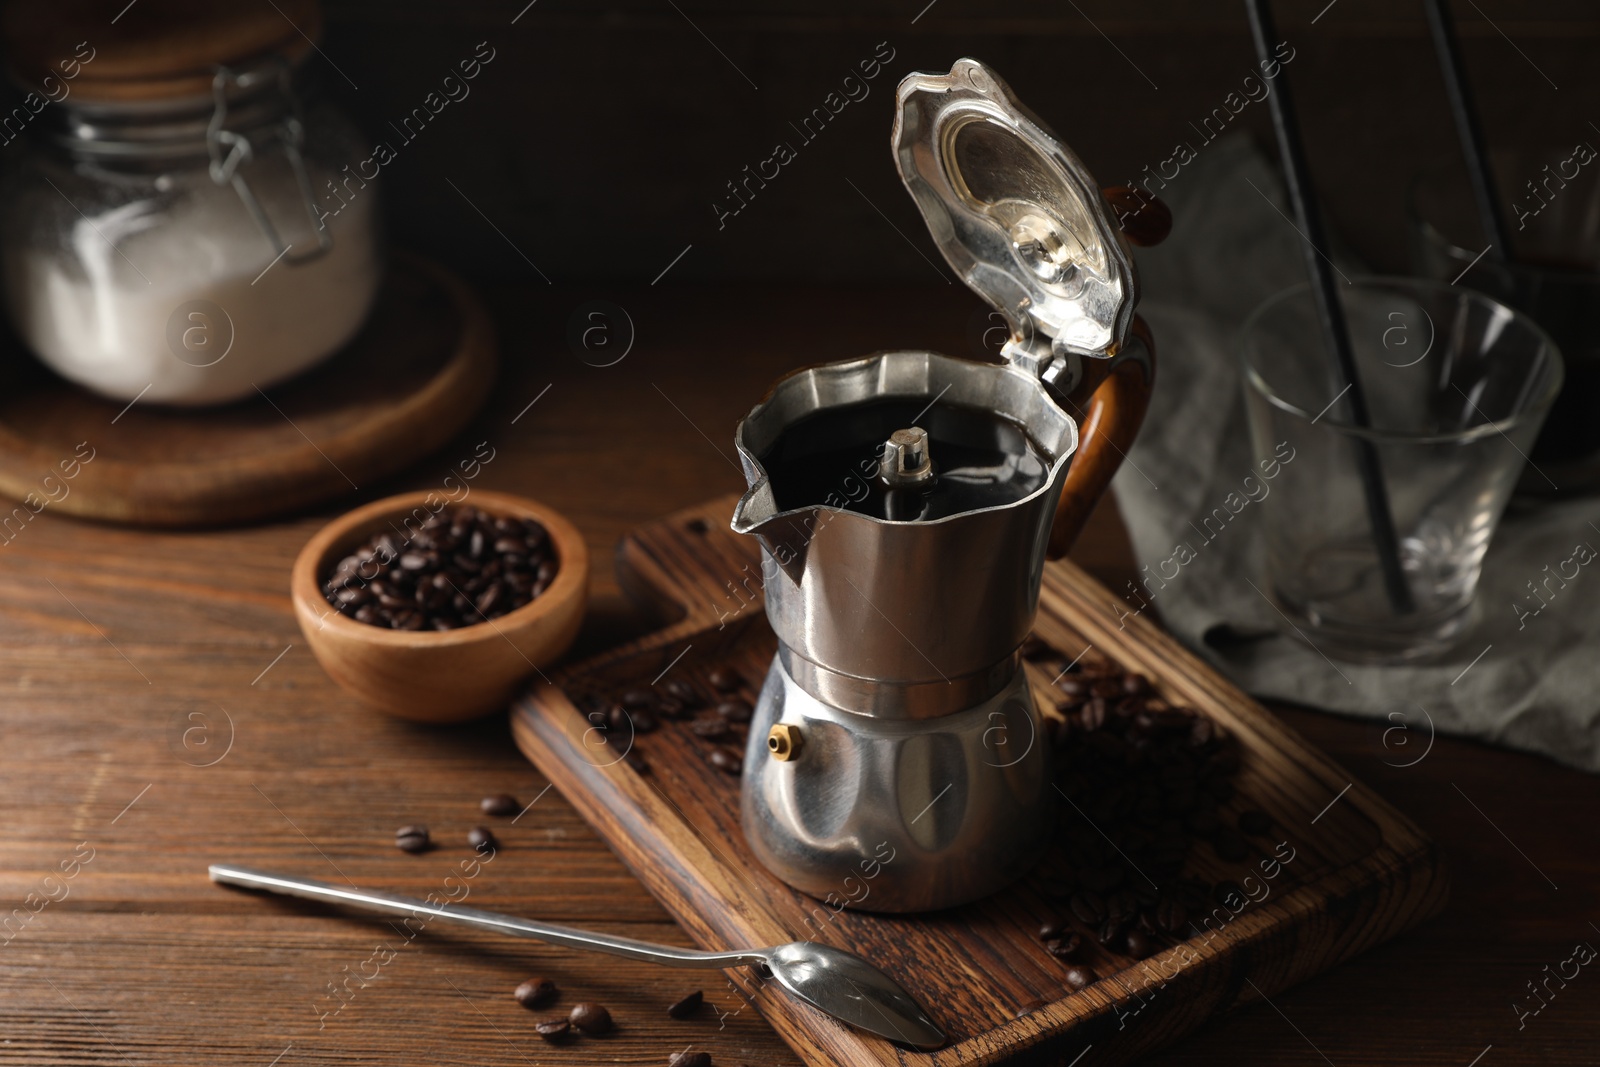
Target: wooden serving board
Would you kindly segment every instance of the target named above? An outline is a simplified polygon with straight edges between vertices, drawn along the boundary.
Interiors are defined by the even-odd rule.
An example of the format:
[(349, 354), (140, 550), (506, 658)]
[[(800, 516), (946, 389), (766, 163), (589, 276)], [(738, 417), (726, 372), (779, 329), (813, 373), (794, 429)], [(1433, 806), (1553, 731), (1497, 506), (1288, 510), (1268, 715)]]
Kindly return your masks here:
[[(951, 1038), (948, 1046), (930, 1053), (913, 1051), (838, 1024), (745, 970), (729, 971), (729, 981), (809, 1065), (1114, 1064), (1171, 1041), (1218, 1012), (1276, 993), (1439, 912), (1448, 891), (1435, 848), (1414, 825), (1142, 617), (1120, 618), (1118, 598), (1067, 560), (1047, 566), (1036, 632), (1057, 654), (1027, 667), (1043, 709), (1054, 709), (1052, 677), (1066, 660), (1104, 658), (1147, 676), (1166, 702), (1195, 709), (1235, 739), (1239, 761), (1225, 815), (1256, 809), (1273, 817), (1272, 835), (1251, 839), (1248, 859), (1228, 863), (1207, 843), (1191, 849), (1182, 874), (1212, 883), (1238, 882), (1250, 896), (1191, 910), (1193, 936), (1138, 960), (1098, 946), (1080, 923), (1094, 980), (1079, 991), (1066, 982), (1067, 964), (1045, 953), (1036, 937), (1041, 922), (1068, 916), (1065, 906), (1049, 898), (1044, 880), (1061, 870), (1061, 856), (1048, 856), (1036, 874), (992, 898), (934, 915), (890, 916), (837, 908), (851, 891), (823, 903), (788, 889), (753, 859), (740, 830), (738, 780), (707, 763), (708, 743), (677, 722), (610, 744), (586, 716), (596, 705), (629, 689), (684, 679), (707, 693), (710, 669), (730, 666), (758, 688), (776, 645), (762, 611), (760, 569), (755, 543), (728, 530), (731, 496), (644, 526), (621, 543), (617, 569), (625, 586), (677, 618), (663, 630), (567, 669), (530, 689), (513, 710), (515, 741), (698, 943), (711, 949), (812, 939), (856, 951), (901, 982)], [(1066, 807), (1063, 821), (1090, 817)]]
[(248, 522), (276, 516), (352, 492), (405, 467), (444, 444), (467, 423), (488, 395), (497, 367), (492, 321), (476, 295), (450, 272), (412, 255), (393, 256), (385, 281), (367, 323), (353, 341), (323, 364), (252, 399), (209, 409), (182, 409), (101, 398), (54, 375), (21, 349), (0, 353), (0, 494), (17, 502), (33, 499), (16, 519), (44, 508), (81, 517), (145, 526), (206, 526)]

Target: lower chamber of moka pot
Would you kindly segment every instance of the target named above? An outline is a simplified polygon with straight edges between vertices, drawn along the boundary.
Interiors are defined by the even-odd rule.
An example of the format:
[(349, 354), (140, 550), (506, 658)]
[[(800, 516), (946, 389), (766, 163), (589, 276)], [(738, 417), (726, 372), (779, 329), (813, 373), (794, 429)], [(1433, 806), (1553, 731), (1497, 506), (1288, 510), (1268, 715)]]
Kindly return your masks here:
[(1049, 797), (1048, 745), (1020, 661), (1000, 689), (974, 706), (933, 717), (907, 718), (860, 714), (828, 704), (801, 686), (786, 668), (781, 647), (766, 677), (752, 724), (743, 780), (742, 815), (746, 839), (760, 861), (787, 884), (834, 907), (885, 912), (932, 911), (967, 903), (998, 891), (1024, 875), (1041, 858), (1056, 810)]

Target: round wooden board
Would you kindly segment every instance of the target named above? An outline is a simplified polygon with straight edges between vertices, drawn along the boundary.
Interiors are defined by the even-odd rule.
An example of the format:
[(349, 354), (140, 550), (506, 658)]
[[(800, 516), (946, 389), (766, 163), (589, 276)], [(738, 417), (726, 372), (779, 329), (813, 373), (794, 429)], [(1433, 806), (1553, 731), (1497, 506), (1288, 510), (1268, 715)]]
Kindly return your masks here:
[[(100, 398), (53, 375), (23, 351), (13, 351), (0, 369), (0, 495), (81, 517), (144, 526), (207, 526), (262, 520), (340, 496), (405, 467), (443, 444), (466, 424), (488, 395), (496, 369), (496, 345), (487, 310), (464, 283), (430, 261), (396, 255), (367, 324), (346, 349), (302, 376), (266, 389), (265, 397), (211, 409), (176, 409)], [(91, 449), (94, 457), (69, 480), (61, 474)]]

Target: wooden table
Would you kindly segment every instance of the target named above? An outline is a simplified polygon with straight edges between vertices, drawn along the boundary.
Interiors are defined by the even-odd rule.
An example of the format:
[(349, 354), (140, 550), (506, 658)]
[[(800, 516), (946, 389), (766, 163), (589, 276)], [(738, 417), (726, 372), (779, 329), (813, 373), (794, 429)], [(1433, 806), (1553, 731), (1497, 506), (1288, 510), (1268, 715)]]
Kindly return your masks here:
[[(720, 981), (437, 927), (410, 942), (384, 923), (221, 890), (207, 882), (205, 865), (224, 860), (416, 893), (468, 891), (472, 904), (683, 944), (686, 938), (514, 749), (501, 716), (465, 728), (426, 728), (386, 719), (352, 703), (312, 660), (290, 614), (286, 575), (297, 549), (333, 511), (248, 529), (156, 534), (83, 524), (45, 512), (0, 551), (0, 1064), (657, 1064), (692, 1044), (724, 1064), (792, 1064), (785, 1048)], [(532, 495), (561, 509), (586, 531), (595, 561), (593, 605), (577, 654), (641, 630), (647, 622), (611, 579), (611, 546), (630, 525), (742, 485), (730, 448), (734, 421), (784, 369), (893, 346), (973, 353), (984, 314), (964, 290), (776, 292), (769, 289), (600, 293), (520, 289), (491, 292), (505, 348), (502, 385), (472, 431), (392, 484), (362, 486), (360, 499), (434, 484), (486, 439), (496, 454), (474, 485)], [(1519, 1029), (1513, 1001), (1537, 1008), (1525, 983), (1542, 981), (1584, 941), (1600, 946), (1596, 837), (1600, 781), (1535, 758), (1440, 738), (1420, 764), (1400, 769), (1378, 723), (1284, 708), (1282, 716), (1420, 823), (1440, 843), (1454, 876), (1454, 900), (1441, 919), (1267, 1003), (1245, 1006), (1155, 1060), (1221, 1064), (1593, 1064), (1600, 1046), (1600, 973), (1587, 966)], [(510, 990), (534, 974), (555, 979), (565, 999), (602, 1001), (619, 1021), (617, 1035), (557, 1049), (542, 1043)], [(638, 336), (626, 358), (608, 368), (585, 365), (565, 342), (574, 309), (599, 296), (625, 307)], [(515, 826), (497, 825), (505, 847), (491, 865), (461, 881), (479, 796), (502, 790), (534, 804)], [(1119, 517), (1107, 502), (1074, 555), (1115, 586), (1134, 568)], [(394, 849), (395, 827), (426, 822), (442, 847), (419, 857)], [(667, 1019), (665, 1005), (699, 985), (715, 1007), (690, 1023)], [(615, 357), (626, 331), (619, 318), (591, 363)]]

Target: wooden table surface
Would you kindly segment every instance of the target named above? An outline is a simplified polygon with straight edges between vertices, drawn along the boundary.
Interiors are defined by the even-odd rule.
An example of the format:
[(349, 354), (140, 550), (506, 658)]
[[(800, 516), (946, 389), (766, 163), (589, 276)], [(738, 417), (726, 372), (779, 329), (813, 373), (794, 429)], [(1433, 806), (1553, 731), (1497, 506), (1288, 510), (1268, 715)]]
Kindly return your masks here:
[[(468, 891), (471, 904), (682, 944), (687, 940), (513, 747), (502, 715), (464, 728), (426, 728), (383, 718), (347, 699), (311, 658), (291, 616), (286, 576), (298, 549), (334, 509), (248, 529), (154, 533), (83, 524), (45, 511), (0, 552), (0, 1064), (658, 1064), (690, 1045), (722, 1064), (787, 1065), (794, 1058), (720, 980), (436, 927), (410, 942), (385, 923), (222, 890), (207, 882), (205, 865), (222, 860), (414, 893)], [(1600, 944), (1599, 780), (1534, 758), (1441, 738), (1416, 766), (1393, 767), (1422, 749), (1383, 745), (1384, 724), (1284, 708), (1283, 717), (1414, 819), (1439, 842), (1453, 875), (1453, 900), (1443, 917), (1304, 985), (1215, 1022), (1152, 1062), (1220, 1064), (1594, 1064), (1600, 1057), (1600, 971), (1567, 963), (1579, 943)], [(964, 290), (877, 291), (669, 290), (616, 293), (514, 288), (490, 292), (503, 341), (503, 379), (474, 429), (399, 480), (368, 486), (339, 507), (404, 489), (435, 486), (483, 440), (495, 454), (473, 485), (529, 495), (559, 507), (586, 532), (594, 559), (592, 607), (578, 654), (648, 627), (611, 578), (611, 548), (629, 526), (743, 484), (732, 459), (732, 426), (774, 377), (793, 366), (900, 346), (972, 354), (984, 315)], [(604, 1002), (620, 1023), (617, 1034), (556, 1049), (541, 1042), (510, 990), (535, 974), (556, 980), (566, 999)], [(624, 308), (638, 337), (624, 359), (605, 367), (586, 364), (567, 345), (575, 310), (598, 297)], [(462, 879), (479, 796), (503, 790), (533, 804), (515, 826), (497, 825), (504, 847), (492, 863)], [(1104, 503), (1074, 556), (1116, 586), (1134, 568), (1119, 517)], [(441, 847), (418, 857), (396, 851), (393, 830), (411, 821), (429, 824)], [(697, 986), (717, 1008), (688, 1023), (667, 1019), (665, 1005)], [(613, 311), (606, 349), (592, 333), (589, 364), (615, 359), (628, 328)]]

